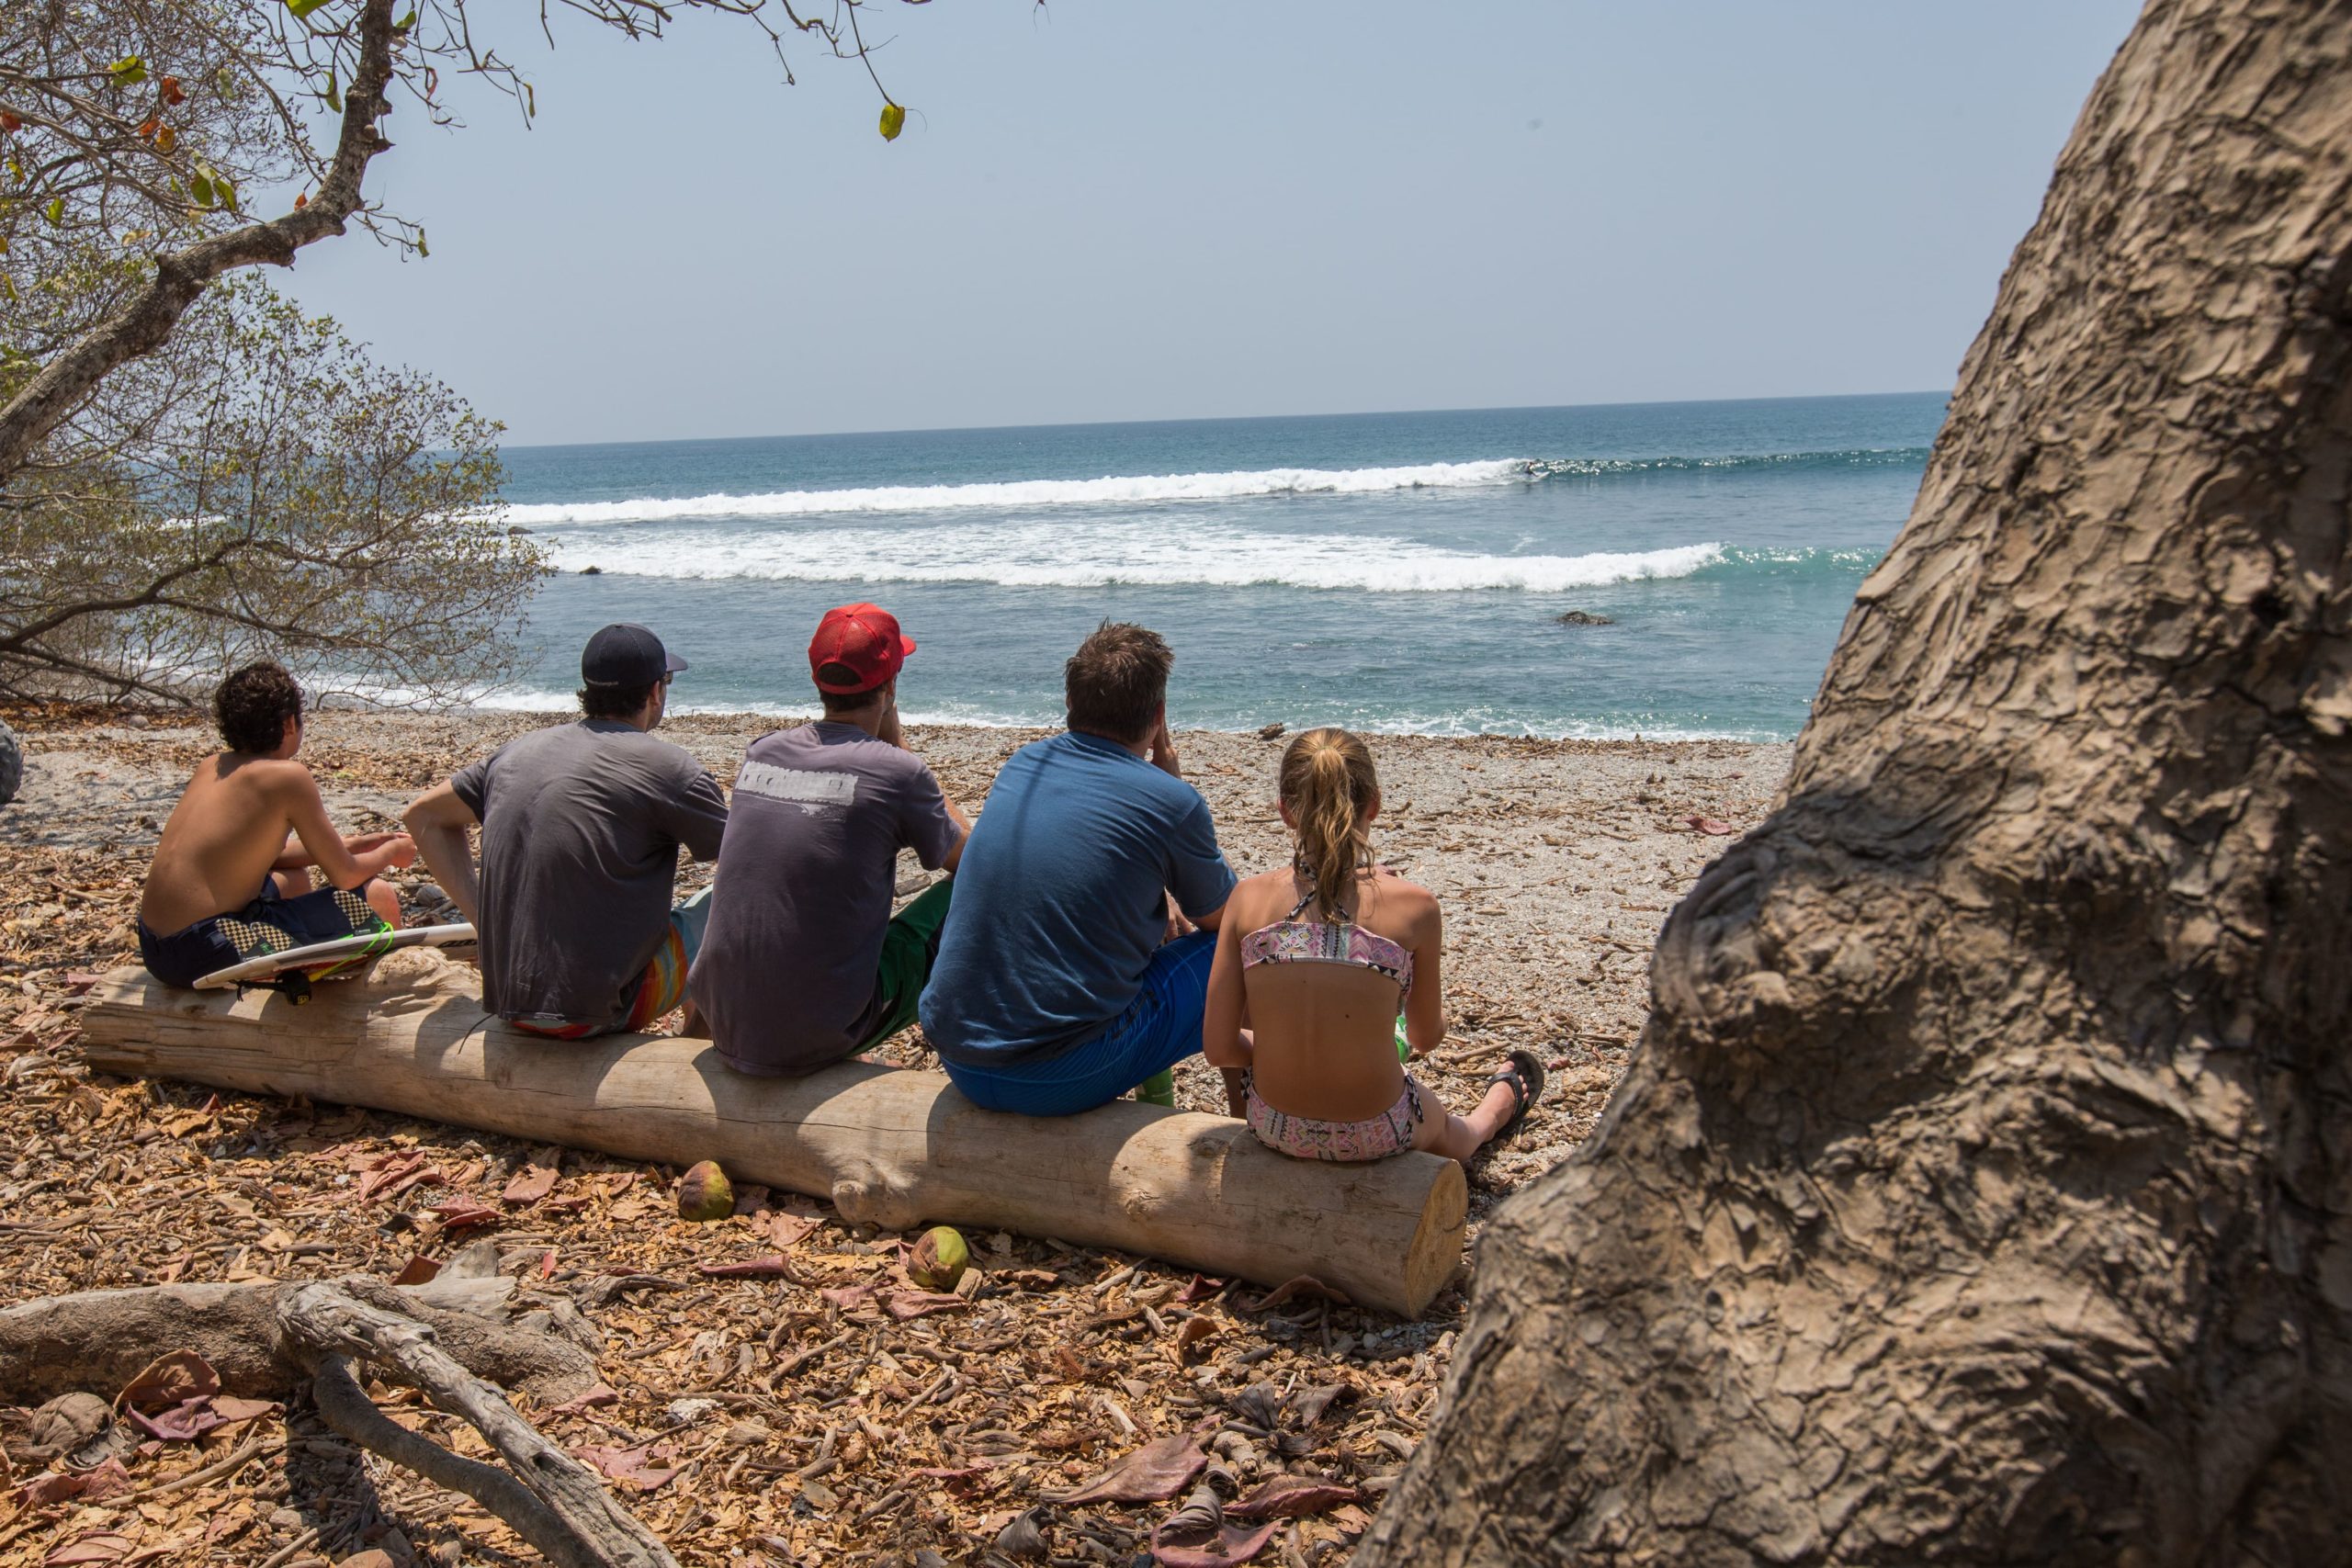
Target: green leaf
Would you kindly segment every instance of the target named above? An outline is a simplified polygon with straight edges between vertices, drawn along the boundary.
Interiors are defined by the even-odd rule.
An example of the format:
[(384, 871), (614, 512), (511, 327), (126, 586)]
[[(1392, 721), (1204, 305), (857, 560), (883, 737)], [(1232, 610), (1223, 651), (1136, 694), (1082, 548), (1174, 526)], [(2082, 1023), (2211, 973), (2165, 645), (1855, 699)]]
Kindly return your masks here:
[(209, 209), (215, 205), (214, 190), (209, 174), (200, 166), (192, 175), (189, 182), (189, 192), (191, 199), (198, 208)]
[(113, 62), (108, 68), (108, 73), (115, 85), (134, 85), (146, 79), (147, 72), (143, 60), (137, 56), (130, 56)]
[(335, 71), (331, 67), (323, 96), (329, 108), (337, 113), (343, 113), (344, 105)]
[(417, 18), (416, 9), (413, 6), (394, 25), (394, 31), (404, 33), (413, 28)]
[(52, 198), (46, 207), (45, 211), (49, 222), (53, 226), (62, 224), (65, 215), (66, 204), (63, 197), (60, 196)]
[(297, 19), (305, 19), (322, 6), (327, 0), (284, 0), (288, 9)]
[(424, 230), (421, 227), (417, 230), (416, 247), (417, 253), (420, 258), (428, 258), (429, 254)]
[(526, 80), (523, 85), (526, 96), (526, 118), (536, 118), (536, 96), (534, 85)]
[(222, 206), (232, 212), (237, 209), (237, 190), (232, 183), (216, 174), (212, 181), (215, 197)]
[(903, 129), (906, 112), (904, 107), (893, 102), (886, 102), (879, 118), (879, 130), (885, 141), (895, 141)]

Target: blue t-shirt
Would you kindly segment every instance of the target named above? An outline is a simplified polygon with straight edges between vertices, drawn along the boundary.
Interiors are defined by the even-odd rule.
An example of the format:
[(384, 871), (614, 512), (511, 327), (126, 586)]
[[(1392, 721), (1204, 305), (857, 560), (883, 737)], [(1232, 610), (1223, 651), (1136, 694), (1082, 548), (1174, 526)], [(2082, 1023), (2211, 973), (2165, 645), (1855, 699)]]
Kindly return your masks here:
[(925, 1034), (945, 1062), (992, 1067), (1052, 1057), (1091, 1038), (1128, 1008), (1165, 933), (1167, 892), (1194, 919), (1222, 908), (1237, 882), (1217, 847), (1211, 813), (1197, 790), (1114, 742), (1086, 734), (1066, 733), (1022, 748), (1001, 768), (964, 852), (938, 956), (919, 1009)]

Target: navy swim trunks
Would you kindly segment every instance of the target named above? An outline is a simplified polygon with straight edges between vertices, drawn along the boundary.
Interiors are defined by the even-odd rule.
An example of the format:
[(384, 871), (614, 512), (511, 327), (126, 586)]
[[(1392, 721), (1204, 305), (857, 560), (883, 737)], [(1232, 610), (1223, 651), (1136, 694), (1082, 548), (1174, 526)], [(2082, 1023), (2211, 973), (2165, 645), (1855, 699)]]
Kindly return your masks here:
[(390, 929), (366, 900), (367, 883), (355, 889), (323, 888), (289, 899), (281, 896), (273, 880), (266, 879), (259, 896), (240, 910), (202, 919), (170, 936), (158, 935), (141, 919), (138, 924), (141, 959), (151, 975), (171, 986), (192, 987), (198, 979), (251, 958), (344, 937)]

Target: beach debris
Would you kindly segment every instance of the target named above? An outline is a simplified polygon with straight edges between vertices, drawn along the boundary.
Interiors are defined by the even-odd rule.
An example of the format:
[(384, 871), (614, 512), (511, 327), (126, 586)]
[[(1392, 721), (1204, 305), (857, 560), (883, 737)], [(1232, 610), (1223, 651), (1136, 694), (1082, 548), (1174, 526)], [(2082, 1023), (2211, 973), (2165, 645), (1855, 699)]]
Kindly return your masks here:
[(1277, 721), (1261, 727), (1256, 733), (1259, 739), (1267, 740), (1278, 739), (1285, 733), (1287, 727), (1285, 723)]
[(719, 1263), (696, 1263), (695, 1271), (706, 1278), (719, 1279), (752, 1278), (796, 1278), (787, 1258), (779, 1253), (741, 1261)]
[(907, 1267), (908, 1278), (915, 1284), (930, 1292), (953, 1292), (968, 1266), (969, 1253), (966, 1239), (955, 1228), (943, 1225), (928, 1230), (915, 1246)]
[(1555, 616), (1555, 624), (1563, 626), (1610, 626), (1615, 624), (1613, 617), (1578, 610), (1570, 610)]
[(1038, 1507), (1024, 1511), (1013, 1517), (998, 1533), (993, 1542), (994, 1551), (1006, 1557), (1042, 1562), (1050, 1554), (1040, 1524), (1047, 1510)]
[(676, 1190), (677, 1213), (682, 1219), (700, 1224), (730, 1218), (734, 1212), (734, 1193), (729, 1179), (717, 1162), (706, 1160), (690, 1167), (680, 1179)]
[(1263, 1313), (1302, 1297), (1317, 1297), (1343, 1305), (1351, 1303), (1345, 1293), (1312, 1276), (1302, 1274), (1286, 1280), (1258, 1300), (1243, 1303), (1243, 1310), (1252, 1314)]
[[(1301, 1297), (1250, 1317), (1261, 1285), (1010, 1231), (967, 1233), (969, 1299), (918, 1292), (882, 1272), (899, 1242), (791, 1192), (713, 1225), (673, 1224), (671, 1185), (692, 1147), (657, 1163), (566, 1150), (555, 1190), (529, 1208), (501, 1205), (505, 1186), (528, 1165), (557, 1166), (545, 1145), (339, 1105), (92, 1075), (80, 1056), (78, 980), (136, 961), (138, 874), (108, 843), (138, 827), (151, 846), (192, 721), (158, 710), (142, 734), (116, 709), (10, 705), (5, 713), (31, 747), (78, 748), (115, 771), (42, 802), (42, 829), (0, 842), (0, 1131), (24, 1171), (0, 1174), (0, 1256), (19, 1297), (136, 1282), (208, 1284), (257, 1272), (387, 1280), (426, 1253), (458, 1279), (462, 1243), (488, 1233), (526, 1312), (569, 1298), (613, 1348), (599, 1363), (610, 1383), (529, 1412), (559, 1446), (607, 1445), (678, 1473), (650, 1495), (619, 1482), (626, 1507), (650, 1502), (673, 1551), (689, 1562), (760, 1551), (772, 1562), (960, 1562), (1026, 1515), (1036, 1556), (998, 1551), (989, 1562), (1148, 1561), (1152, 1528), (1207, 1480), (1226, 1501), (1224, 1526), (1281, 1524), (1253, 1563), (1345, 1562), (1396, 1475), (1399, 1441), (1419, 1435), (1456, 1351), (1463, 1297), (1448, 1290), (1419, 1323)], [(1491, 742), (1430, 740), (1383, 750), (1385, 859), (1463, 889), (1465, 908), (1561, 908), (1593, 926), (1592, 953), (1564, 974), (1502, 957), (1457, 981), (1480, 1021), (1476, 1049), (1415, 1067), (1472, 1100), (1494, 1047), (1508, 1042), (1567, 1052), (1557, 1104), (1547, 1089), (1542, 1152), (1505, 1151), (1470, 1201), (1487, 1206), (1590, 1129), (1638, 1036), (1656, 916), (1625, 913), (1622, 901), (1672, 902), (1713, 853), (1679, 818), (1712, 799), (1743, 828), (1759, 814), (1784, 766), (1781, 752), (1726, 742), (1677, 743), (1655, 754), (1601, 743), (1532, 743), (1500, 757)], [(80, 1475), (117, 1456), (140, 1494), (119, 1513), (113, 1562), (184, 1537), (183, 1558), (261, 1562), (301, 1538), (275, 1516), (292, 1463), (314, 1476), (322, 1459), (272, 1418), (159, 1443), (107, 1407), (120, 1381), (77, 1397), (100, 1436), (41, 1460), (10, 1429), (6, 1558), (76, 1550), (124, 1492), (13, 1512), (13, 1493), (50, 1467)], [(337, 815), (405, 797), (499, 744), (511, 719), (421, 720), (336, 710), (320, 716)], [(1058, 1510), (1043, 1500), (1215, 1411), (1229, 1440), (1163, 1501)], [(1276, 853), (1278, 828), (1259, 820), (1269, 746), (1250, 728), (1189, 743), (1185, 761), (1251, 856)], [(419, 1483), (378, 1478), (405, 1564), (516, 1555), (471, 1509), (411, 1508)], [(939, 767), (951, 797), (979, 799), (1018, 735), (940, 728)], [(369, 1545), (365, 1509), (334, 1517), (302, 1555), (337, 1563)], [(451, 1236), (431, 1208), (451, 1195), (503, 1210), (501, 1225)], [(1204, 1111), (1223, 1102), (1216, 1073), (1195, 1059), (1177, 1071), (1179, 1107)], [(1502, 878), (1493, 847), (1532, 829), (1544, 847), (1530, 872)], [(786, 1256), (797, 1278), (703, 1274), (695, 1264)], [(822, 1456), (831, 1507), (805, 1497), (793, 1472)], [(422, 865), (396, 880), (412, 908), (441, 902)], [(875, 1054), (893, 1066), (921, 1065), (921, 1035), (910, 1031)], [(707, 719), (695, 744), (738, 754), (748, 739)], [(722, 1407), (686, 1427), (670, 1423), (670, 1405), (717, 1396)], [(1218, 1325), (1170, 1365), (1189, 1309)], [(84, 1201), (91, 1190), (140, 1194), (138, 1207)], [(1653, 879), (1652, 848), (1672, 855), (1669, 879)], [(1361, 1494), (1328, 1507), (1318, 1483)]]
[(1739, 830), (1735, 825), (1711, 817), (1693, 815), (1683, 818), (1688, 826), (1699, 833), (1711, 836), (1728, 836), (1736, 833)]
[(1266, 1546), (1279, 1526), (1271, 1522), (1252, 1528), (1226, 1525), (1226, 1512), (1212, 1487), (1198, 1487), (1182, 1506), (1154, 1529), (1150, 1540), (1150, 1552), (1162, 1568), (1217, 1568), (1221, 1564), (1247, 1562)]

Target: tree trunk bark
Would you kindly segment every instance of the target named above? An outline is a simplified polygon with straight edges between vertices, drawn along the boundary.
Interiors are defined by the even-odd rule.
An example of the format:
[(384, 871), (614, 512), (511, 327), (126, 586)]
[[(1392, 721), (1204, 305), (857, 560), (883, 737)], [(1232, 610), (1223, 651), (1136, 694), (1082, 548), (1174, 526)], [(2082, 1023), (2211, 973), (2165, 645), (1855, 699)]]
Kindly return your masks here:
[(104, 977), (83, 1016), (86, 1058), (101, 1070), (358, 1105), (674, 1166), (715, 1158), (732, 1177), (829, 1199), (848, 1220), (903, 1230), (925, 1222), (972, 1223), (1144, 1254), (1270, 1285), (1309, 1273), (1363, 1304), (1415, 1316), (1460, 1269), (1467, 1187), (1458, 1164), (1422, 1153), (1352, 1168), (1292, 1160), (1263, 1148), (1238, 1121), (1121, 1101), (1070, 1118), (1034, 1118), (984, 1111), (964, 1100), (943, 1075), (845, 1063), (804, 1077), (751, 1077), (726, 1069), (707, 1040), (627, 1035), (569, 1043), (524, 1035), (483, 1016), (475, 973), (425, 949), (388, 954), (367, 978), (321, 984), (306, 1007), (271, 992), (179, 991), (128, 968)]
[(1495, 1219), (1440, 1418), (1357, 1560), (1359, 1565), (1532, 1562), (2308, 1564), (2352, 1562), (2352, 5), (2340, 0), (2154, 0), (2093, 94), (1973, 350), (1909, 524), (1858, 595), (1776, 812), (1707, 872), (1665, 925), (1644, 1043), (1592, 1141)]

